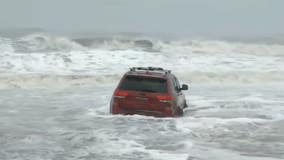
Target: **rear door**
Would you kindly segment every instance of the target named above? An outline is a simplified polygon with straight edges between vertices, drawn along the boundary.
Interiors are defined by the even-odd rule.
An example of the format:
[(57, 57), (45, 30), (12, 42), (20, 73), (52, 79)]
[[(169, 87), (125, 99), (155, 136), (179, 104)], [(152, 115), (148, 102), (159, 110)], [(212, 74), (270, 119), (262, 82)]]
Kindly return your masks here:
[(119, 90), (124, 90), (128, 92), (129, 93), (124, 99), (120, 101), (120, 107), (126, 109), (130, 110), (151, 111), (163, 111), (165, 107), (170, 105), (166, 103), (162, 103), (158, 100), (157, 96), (163, 94), (167, 94), (168, 91), (167, 86), (167, 80), (163, 78), (150, 77), (142, 76), (126, 76), (121, 83), (119, 87)]

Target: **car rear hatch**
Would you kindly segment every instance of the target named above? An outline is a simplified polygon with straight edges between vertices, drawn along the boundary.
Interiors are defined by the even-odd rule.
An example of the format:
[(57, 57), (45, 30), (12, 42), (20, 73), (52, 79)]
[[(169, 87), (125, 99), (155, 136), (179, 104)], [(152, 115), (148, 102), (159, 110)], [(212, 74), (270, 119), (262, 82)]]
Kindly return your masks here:
[(163, 78), (150, 77), (142, 76), (126, 76), (121, 83), (118, 89), (115, 94), (115, 97), (118, 99), (119, 107), (131, 113), (144, 114), (162, 114), (165, 110), (169, 110), (171, 106), (172, 97), (168, 95), (167, 90), (167, 80)]

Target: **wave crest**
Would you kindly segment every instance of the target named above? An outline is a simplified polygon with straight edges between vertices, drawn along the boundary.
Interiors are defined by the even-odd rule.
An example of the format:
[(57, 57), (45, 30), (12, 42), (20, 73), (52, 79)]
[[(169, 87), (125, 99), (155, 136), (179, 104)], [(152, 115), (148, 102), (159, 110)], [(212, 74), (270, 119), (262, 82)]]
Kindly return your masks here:
[(15, 41), (14, 46), (15, 50), (18, 52), (40, 52), (59, 51), (63, 51), (80, 50), (84, 48), (84, 47), (77, 43), (65, 37), (52, 36), (44, 34), (32, 34), (20, 38)]
[(190, 53), (199, 54), (239, 54), (262, 55), (269, 55), (284, 56), (284, 45), (276, 44), (252, 43), (233, 42), (216, 40), (176, 40), (168, 41), (145, 37), (127, 37), (119, 36), (107, 37), (85, 38), (71, 38), (60, 36), (55, 36), (44, 33), (34, 33), (15, 39), (4, 39), (0, 37), (0, 51), (6, 50), (12, 52), (42, 52), (63, 51), (86, 50), (93, 49), (112, 50), (131, 50), (153, 52), (158, 52), (178, 54), (186, 54)]

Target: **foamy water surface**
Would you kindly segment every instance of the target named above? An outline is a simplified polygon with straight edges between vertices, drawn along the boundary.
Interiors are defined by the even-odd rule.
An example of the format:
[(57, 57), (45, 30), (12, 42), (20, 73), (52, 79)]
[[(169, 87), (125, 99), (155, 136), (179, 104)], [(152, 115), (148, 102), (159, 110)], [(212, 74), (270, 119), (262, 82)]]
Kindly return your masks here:
[[(277, 44), (261, 44), (205, 40), (177, 41), (166, 42), (158, 40), (106, 40), (99, 43), (93, 40), (90, 45), (64, 37), (49, 36), (42, 34), (34, 34), (14, 39), (1, 37), (0, 44), (0, 159), (7, 160), (15, 159), (20, 160), (95, 159), (102, 160), (109, 159), (120, 160), (124, 159), (159, 160), (194, 160), (198, 159), (203, 160), (212, 159), (275, 160), (284, 158), (284, 83), (284, 46)], [(185, 116), (180, 118), (158, 118), (135, 115), (131, 116), (109, 115), (109, 102), (113, 91), (123, 73), (133, 66), (158, 66), (170, 69), (177, 75), (182, 83), (190, 84), (190, 89), (185, 93), (190, 107), (185, 111)]]

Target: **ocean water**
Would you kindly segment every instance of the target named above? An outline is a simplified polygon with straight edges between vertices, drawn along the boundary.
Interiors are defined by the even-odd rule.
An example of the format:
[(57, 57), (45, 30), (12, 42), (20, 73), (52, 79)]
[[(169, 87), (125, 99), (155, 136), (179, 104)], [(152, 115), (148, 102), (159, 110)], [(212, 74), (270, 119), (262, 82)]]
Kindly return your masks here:
[[(70, 160), (89, 159), (104, 160), (108, 159), (119, 160), (132, 160), (136, 159), (147, 160), (206, 160), (210, 159), (255, 160), (284, 160), (284, 45), (271, 43), (253, 43), (218, 40), (162, 40), (157, 38), (141, 37), (127, 37), (121, 36), (97, 38), (71, 38), (43, 33), (35, 33), (16, 37), (0, 36), (0, 160)], [(178, 118), (156, 118), (137, 115), (131, 116), (113, 115), (109, 114), (109, 104), (112, 93), (123, 73), (133, 66), (156, 66), (170, 69), (180, 79), (181, 83), (189, 84), (190, 88), (185, 92), (189, 107), (185, 111), (185, 116)]]

